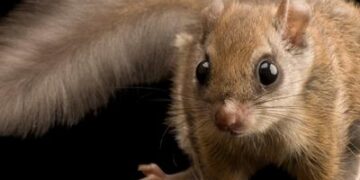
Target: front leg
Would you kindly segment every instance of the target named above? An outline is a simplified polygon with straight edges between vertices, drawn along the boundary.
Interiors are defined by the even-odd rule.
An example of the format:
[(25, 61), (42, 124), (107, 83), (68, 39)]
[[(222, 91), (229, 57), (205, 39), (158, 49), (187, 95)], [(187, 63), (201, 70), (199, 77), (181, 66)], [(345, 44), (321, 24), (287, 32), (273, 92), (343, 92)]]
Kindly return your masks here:
[(142, 172), (146, 177), (145, 177), (140, 180), (198, 180), (198, 179), (194, 170), (192, 169), (194, 168), (190, 168), (184, 171), (174, 174), (169, 175), (169, 174), (164, 173), (158, 165), (154, 164), (149, 164), (147, 165), (140, 165), (138, 169), (138, 170)]

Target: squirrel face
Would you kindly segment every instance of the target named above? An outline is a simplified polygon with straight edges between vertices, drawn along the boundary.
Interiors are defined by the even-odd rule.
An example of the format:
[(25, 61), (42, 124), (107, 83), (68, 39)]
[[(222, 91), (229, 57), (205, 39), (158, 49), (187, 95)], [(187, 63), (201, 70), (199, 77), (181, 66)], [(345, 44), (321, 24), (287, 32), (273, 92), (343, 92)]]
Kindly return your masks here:
[[(300, 115), (304, 105), (302, 99), (303, 85), (311, 68), (313, 60), (311, 37), (307, 35), (307, 29), (310, 19), (310, 12), (306, 4), (284, 1), (279, 5), (260, 5), (232, 3), (220, 11), (218, 7), (211, 7), (217, 16), (213, 23), (204, 44), (198, 44), (183, 35), (178, 36), (177, 45), (185, 56), (186, 68), (181, 68), (184, 75), (182, 89), (186, 95), (183, 100), (186, 107), (190, 108), (197, 120), (205, 124), (213, 124), (216, 129), (238, 136), (249, 135), (255, 133), (262, 133), (277, 123), (285, 123), (293, 121), (301, 121)], [(219, 6), (218, 2), (214, 5)]]

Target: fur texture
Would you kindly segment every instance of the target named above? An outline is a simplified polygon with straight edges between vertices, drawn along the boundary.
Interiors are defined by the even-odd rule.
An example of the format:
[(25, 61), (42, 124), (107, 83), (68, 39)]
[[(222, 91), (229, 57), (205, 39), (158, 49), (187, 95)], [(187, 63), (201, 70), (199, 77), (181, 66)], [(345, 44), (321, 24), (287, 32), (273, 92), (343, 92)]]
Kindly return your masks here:
[[(280, 1), (267, 2), (243, 1), (226, 3), (224, 10), (217, 18), (204, 43), (198, 40), (204, 35), (195, 36), (185, 35), (178, 36), (179, 58), (173, 95), (174, 101), (171, 114), (170, 123), (175, 129), (180, 146), (193, 160), (193, 167), (202, 179), (246, 179), (265, 164), (273, 163), (285, 168), (300, 180), (356, 179), (354, 175), (358, 174), (357, 165), (350, 168), (352, 161), (359, 162), (356, 153), (348, 151), (348, 145), (352, 143), (348, 131), (351, 124), (360, 119), (359, 77), (360, 45), (360, 11), (352, 4), (338, 0), (294, 1), (281, 1), (287, 10), (281, 14)], [(244, 136), (236, 137), (220, 130), (213, 124), (217, 105), (227, 100), (250, 105), (255, 120), (254, 125), (247, 129)], [(259, 59), (264, 53), (274, 56), (282, 74), (280, 83), (273, 89), (258, 89), (259, 82), (254, 74)], [(204, 59), (206, 53), (210, 56), (211, 68), (209, 84), (205, 87), (199, 87), (195, 74), (197, 65)], [(311, 20), (306, 24), (304, 17)]]
[(169, 76), (170, 71), (174, 67), (173, 48), (172, 43), (176, 33), (187, 31), (191, 32), (201, 24), (194, 16), (195, 9), (201, 5), (200, 1), (194, 3), (190, 1), (132, 0), (106, 0), (102, 1), (94, 0), (81, 1), (63, 0), (25, 0), (7, 19), (1, 22), (0, 31), (0, 135), (16, 135), (25, 136), (29, 134), (41, 135), (56, 123), (71, 125), (76, 124), (80, 118), (90, 111), (106, 103), (109, 97), (115, 90), (132, 84), (143, 83), (150, 83)]

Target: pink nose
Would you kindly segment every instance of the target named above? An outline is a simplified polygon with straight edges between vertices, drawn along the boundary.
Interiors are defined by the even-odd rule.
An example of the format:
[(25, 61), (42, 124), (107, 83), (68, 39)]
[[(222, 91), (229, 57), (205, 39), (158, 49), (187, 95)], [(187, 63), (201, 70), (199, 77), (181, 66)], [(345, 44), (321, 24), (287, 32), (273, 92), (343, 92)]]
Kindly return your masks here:
[(238, 133), (245, 128), (247, 119), (248, 119), (248, 108), (244, 105), (240, 104), (236, 104), (229, 102), (231, 103), (226, 103), (221, 106), (217, 111), (215, 115), (215, 123), (217, 127), (221, 130), (225, 131), (229, 131), (233, 133)]

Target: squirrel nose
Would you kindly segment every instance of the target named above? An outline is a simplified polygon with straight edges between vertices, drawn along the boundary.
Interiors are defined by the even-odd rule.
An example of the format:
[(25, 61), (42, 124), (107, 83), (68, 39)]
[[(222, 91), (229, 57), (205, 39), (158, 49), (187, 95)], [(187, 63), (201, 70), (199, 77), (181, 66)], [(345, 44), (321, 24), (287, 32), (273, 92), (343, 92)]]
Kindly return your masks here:
[(215, 114), (215, 124), (220, 130), (225, 131), (229, 131), (233, 133), (237, 133), (243, 129), (245, 124), (246, 124), (247, 114), (247, 108), (245, 105), (241, 104), (236, 104), (232, 102), (225, 102), (225, 104), (221, 105), (218, 109)]

